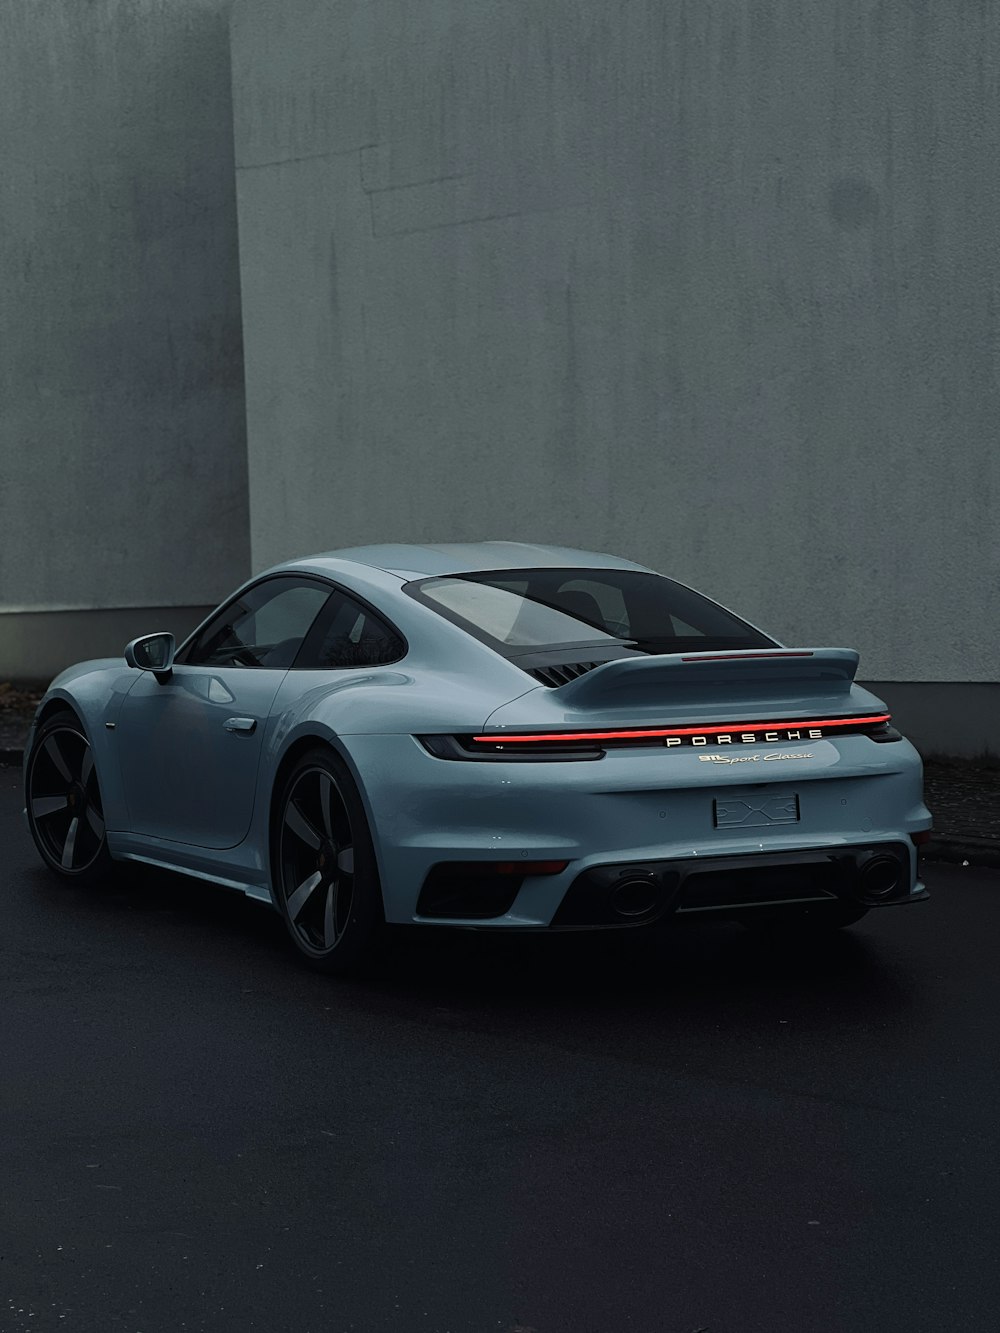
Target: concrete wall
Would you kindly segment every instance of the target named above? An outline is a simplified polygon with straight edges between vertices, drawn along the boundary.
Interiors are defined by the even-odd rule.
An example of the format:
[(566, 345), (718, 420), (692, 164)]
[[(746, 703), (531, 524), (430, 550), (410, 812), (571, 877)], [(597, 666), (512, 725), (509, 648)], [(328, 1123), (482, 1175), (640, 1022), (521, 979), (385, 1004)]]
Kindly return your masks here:
[(141, 607), (20, 613), (0, 611), (0, 681), (15, 681), (43, 686), (68, 665), (92, 659), (120, 655), (129, 641), (143, 634), (154, 632), (173, 632), (178, 646), (208, 614), (214, 604), (203, 606)]
[(487, 5), (458, 0), (236, 0), (232, 36), (254, 566), (297, 552), (386, 539), (505, 537), (556, 541), (625, 553), (691, 582), (793, 643), (849, 643), (863, 650), (862, 675), (876, 681), (985, 682), (998, 680), (1000, 556), (1000, 174), (1000, 10), (987, 0), (944, 5), (927, 0), (499, 0)]
[(892, 713), (894, 723), (914, 744), (923, 756), (951, 756), (990, 761), (994, 767), (1000, 762), (1000, 682), (868, 682), (866, 686), (886, 702)]
[(0, 670), (20, 676), (42, 676), (92, 650), (119, 651), (120, 608), (173, 608), (172, 624), (184, 625), (246, 575), (249, 567), (244, 402), (228, 45), (228, 2), (204, 0), (5, 0), (0, 15)]

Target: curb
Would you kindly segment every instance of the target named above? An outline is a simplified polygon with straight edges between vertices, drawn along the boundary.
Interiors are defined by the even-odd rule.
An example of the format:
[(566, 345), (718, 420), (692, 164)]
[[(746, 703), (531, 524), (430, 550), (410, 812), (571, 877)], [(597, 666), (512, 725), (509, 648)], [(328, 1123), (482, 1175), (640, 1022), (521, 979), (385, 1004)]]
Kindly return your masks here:
[(1000, 868), (1000, 841), (968, 837), (968, 838), (943, 836), (932, 838), (924, 849), (925, 859), (978, 867)]
[[(1000, 840), (944, 835), (932, 837), (922, 850), (924, 859), (971, 866), (1000, 869)], [(0, 766), (21, 766), (23, 762), (23, 749), (0, 748)]]

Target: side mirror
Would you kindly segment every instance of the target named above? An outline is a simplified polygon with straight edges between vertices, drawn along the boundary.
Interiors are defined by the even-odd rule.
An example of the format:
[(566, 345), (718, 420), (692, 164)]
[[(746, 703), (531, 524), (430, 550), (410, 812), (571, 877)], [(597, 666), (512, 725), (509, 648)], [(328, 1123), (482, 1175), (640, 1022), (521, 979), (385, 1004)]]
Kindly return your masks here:
[(159, 682), (163, 683), (171, 675), (176, 643), (173, 634), (164, 632), (142, 636), (133, 640), (126, 646), (124, 654), (127, 665), (136, 669), (152, 671)]

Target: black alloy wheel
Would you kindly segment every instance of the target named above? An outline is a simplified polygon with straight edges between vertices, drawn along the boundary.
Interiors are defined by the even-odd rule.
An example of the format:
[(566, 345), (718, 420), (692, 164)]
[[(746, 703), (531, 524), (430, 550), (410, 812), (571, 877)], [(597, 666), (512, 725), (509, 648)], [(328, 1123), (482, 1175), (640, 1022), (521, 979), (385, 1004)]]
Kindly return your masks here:
[(99, 882), (107, 876), (113, 865), (107, 846), (104, 812), (91, 746), (76, 715), (67, 710), (54, 714), (40, 729), (30, 756), (26, 777), (26, 807), (32, 837), (47, 866), (62, 878), (86, 885)]
[(362, 802), (348, 771), (331, 751), (319, 748), (303, 756), (286, 778), (276, 809), (272, 840), (274, 897), (295, 945), (312, 966), (330, 973), (346, 973), (369, 955), (376, 944), (384, 918), (374, 850)]

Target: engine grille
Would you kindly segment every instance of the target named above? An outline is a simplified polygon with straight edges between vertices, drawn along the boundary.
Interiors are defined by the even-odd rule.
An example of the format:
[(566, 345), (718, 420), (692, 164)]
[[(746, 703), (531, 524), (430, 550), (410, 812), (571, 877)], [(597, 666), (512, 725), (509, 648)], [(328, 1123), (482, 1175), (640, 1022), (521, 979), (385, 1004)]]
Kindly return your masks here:
[(599, 662), (584, 662), (542, 667), (528, 668), (528, 673), (543, 684), (552, 688), (557, 688), (603, 664)]

